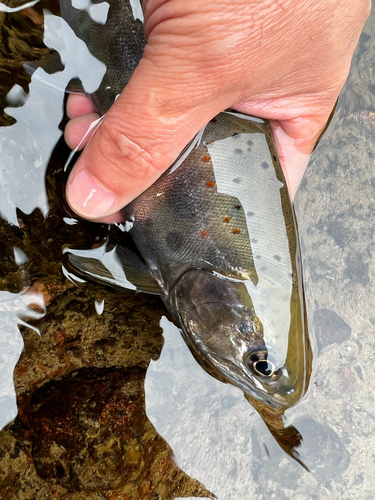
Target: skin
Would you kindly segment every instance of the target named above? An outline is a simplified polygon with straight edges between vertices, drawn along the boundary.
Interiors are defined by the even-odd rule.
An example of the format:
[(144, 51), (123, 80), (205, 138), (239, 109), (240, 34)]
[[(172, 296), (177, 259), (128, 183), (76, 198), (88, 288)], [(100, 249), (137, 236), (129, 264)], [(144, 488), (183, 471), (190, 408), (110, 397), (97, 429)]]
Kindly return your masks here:
[[(270, 120), (276, 146), (292, 198), (295, 193), (305, 170), (311, 152), (326, 123), (348, 75), (352, 56), (371, 7), (369, 0), (208, 0), (144, 0), (145, 32), (148, 41), (143, 58), (125, 89), (107, 114), (87, 145), (89, 133), (80, 146), (85, 148), (69, 177), (66, 194), (69, 205), (78, 215), (91, 220), (110, 222), (122, 222), (120, 210), (153, 183), (167, 168), (184, 147), (209, 120), (223, 110), (230, 107), (245, 113)], [(67, 114), (71, 119), (65, 129), (65, 141), (72, 149), (78, 146), (96, 115), (91, 101), (86, 96), (70, 95), (67, 105)]]

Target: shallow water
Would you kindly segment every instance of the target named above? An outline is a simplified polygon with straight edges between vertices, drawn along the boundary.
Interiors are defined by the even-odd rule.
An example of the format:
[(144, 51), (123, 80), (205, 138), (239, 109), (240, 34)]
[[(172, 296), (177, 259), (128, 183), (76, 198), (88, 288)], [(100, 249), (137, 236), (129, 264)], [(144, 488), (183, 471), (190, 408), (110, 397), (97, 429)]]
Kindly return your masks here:
[[(309, 389), (301, 403), (286, 412), (287, 421), (300, 431), (304, 439), (299, 451), (310, 472), (286, 455), (273, 439), (259, 415), (236, 388), (214, 380), (195, 362), (159, 300), (142, 294), (120, 294), (92, 284), (76, 288), (61, 272), (62, 249), (66, 245), (85, 248), (101, 243), (108, 234), (108, 227), (75, 221), (63, 205), (64, 165), (69, 153), (62, 139), (64, 85), (79, 71), (69, 51), (73, 38), (58, 38), (53, 18), (49, 18), (47, 43), (60, 51), (66, 69), (58, 77), (35, 74), (26, 95), (28, 78), (19, 63), (49, 53), (41, 40), (42, 11), (38, 6), (24, 12), (2, 15), (3, 38), (0, 89), (1, 104), (14, 83), (24, 88), (13, 88), (0, 128), (0, 249), (0, 426), (0, 489), (3, 498), (128, 498), (161, 499), (215, 496), (220, 499), (333, 499), (372, 498), (375, 490), (374, 332), (375, 328), (373, 244), (374, 235), (375, 89), (375, 12), (369, 18), (356, 53), (350, 77), (340, 98), (334, 119), (314, 154), (295, 201), (301, 240), (310, 334), (314, 352), (314, 367)], [(125, 238), (119, 229), (112, 228), (109, 234), (114, 241)], [(80, 73), (87, 86), (97, 83)], [(57, 14), (57, 8), (48, 3), (49, 10)]]

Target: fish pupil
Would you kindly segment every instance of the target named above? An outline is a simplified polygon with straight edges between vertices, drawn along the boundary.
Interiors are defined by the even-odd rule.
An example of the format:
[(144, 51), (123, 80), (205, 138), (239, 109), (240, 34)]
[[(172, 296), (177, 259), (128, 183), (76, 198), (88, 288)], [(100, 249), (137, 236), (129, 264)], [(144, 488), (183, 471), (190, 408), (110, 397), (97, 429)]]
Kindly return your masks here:
[(274, 372), (274, 368), (272, 364), (272, 363), (267, 360), (260, 360), (255, 362), (253, 366), (256, 373), (266, 377), (270, 377)]

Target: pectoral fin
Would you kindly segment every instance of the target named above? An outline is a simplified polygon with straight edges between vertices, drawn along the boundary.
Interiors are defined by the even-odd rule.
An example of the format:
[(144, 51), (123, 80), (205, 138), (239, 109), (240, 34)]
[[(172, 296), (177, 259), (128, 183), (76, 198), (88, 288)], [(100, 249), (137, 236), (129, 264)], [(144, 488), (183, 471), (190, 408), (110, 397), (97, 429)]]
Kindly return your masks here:
[(100, 248), (85, 250), (66, 249), (66, 260), (69, 266), (73, 268), (78, 275), (92, 281), (112, 287), (120, 290), (129, 289), (142, 292), (154, 294), (162, 294), (163, 292), (160, 286), (147, 266), (143, 263), (141, 259), (129, 249), (117, 246), (107, 252), (106, 244)]

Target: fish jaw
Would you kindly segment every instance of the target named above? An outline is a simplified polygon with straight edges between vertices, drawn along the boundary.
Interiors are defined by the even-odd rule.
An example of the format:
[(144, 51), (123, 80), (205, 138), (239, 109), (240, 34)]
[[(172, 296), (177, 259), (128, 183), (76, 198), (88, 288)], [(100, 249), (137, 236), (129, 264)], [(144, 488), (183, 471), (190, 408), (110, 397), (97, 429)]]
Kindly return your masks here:
[(280, 411), (284, 411), (297, 403), (303, 396), (306, 386), (307, 367), (301, 365), (307, 357), (303, 353), (297, 357), (298, 367), (288, 366), (288, 360), (282, 358), (264, 343), (263, 327), (256, 313), (250, 296), (244, 283), (238, 280), (226, 279), (209, 269), (202, 268), (187, 271), (180, 278), (169, 294), (170, 308), (180, 325), (184, 339), (197, 360), (216, 374), (218, 378), (239, 387), (243, 392), (261, 403)]

